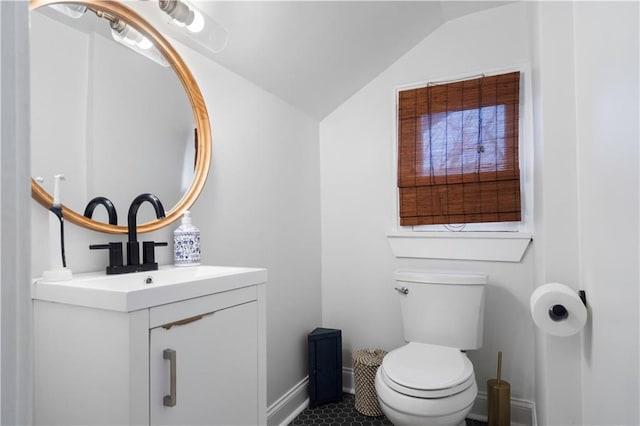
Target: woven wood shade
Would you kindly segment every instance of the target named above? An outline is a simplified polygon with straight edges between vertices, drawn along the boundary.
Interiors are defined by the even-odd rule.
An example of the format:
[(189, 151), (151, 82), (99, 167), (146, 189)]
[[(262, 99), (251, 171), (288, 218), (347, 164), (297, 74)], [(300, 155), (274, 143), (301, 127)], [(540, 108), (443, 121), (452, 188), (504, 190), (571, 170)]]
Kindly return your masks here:
[(400, 199), (400, 219), (403, 226), (418, 225), (521, 221), (520, 178), (518, 151), (518, 136), (520, 72), (504, 74), (418, 88), (399, 92), (398, 113), (398, 183)]

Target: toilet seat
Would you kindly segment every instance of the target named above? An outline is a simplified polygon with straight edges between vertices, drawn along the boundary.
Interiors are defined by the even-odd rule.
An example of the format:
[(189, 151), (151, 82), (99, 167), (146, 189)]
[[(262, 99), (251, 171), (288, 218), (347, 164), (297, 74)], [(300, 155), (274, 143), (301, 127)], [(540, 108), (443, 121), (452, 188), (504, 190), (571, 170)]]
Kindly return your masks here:
[(397, 392), (407, 395), (420, 398), (441, 398), (453, 395), (463, 391), (471, 386), (475, 381), (472, 364), (465, 354), (454, 348), (421, 343), (411, 342), (404, 346), (389, 352), (385, 357), (380, 368), (381, 372), (381, 378), (389, 387)]

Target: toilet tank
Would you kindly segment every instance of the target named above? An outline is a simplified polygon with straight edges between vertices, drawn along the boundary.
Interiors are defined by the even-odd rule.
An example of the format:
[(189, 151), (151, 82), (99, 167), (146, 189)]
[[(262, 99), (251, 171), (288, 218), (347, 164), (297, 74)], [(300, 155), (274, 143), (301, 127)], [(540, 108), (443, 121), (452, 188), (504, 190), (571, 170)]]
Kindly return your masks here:
[(395, 274), (395, 286), (400, 302), (403, 323), (404, 339), (408, 342), (419, 342), (464, 349), (477, 349), (482, 346), (483, 338), (485, 287), (487, 275), (483, 273), (419, 270), (398, 270)]

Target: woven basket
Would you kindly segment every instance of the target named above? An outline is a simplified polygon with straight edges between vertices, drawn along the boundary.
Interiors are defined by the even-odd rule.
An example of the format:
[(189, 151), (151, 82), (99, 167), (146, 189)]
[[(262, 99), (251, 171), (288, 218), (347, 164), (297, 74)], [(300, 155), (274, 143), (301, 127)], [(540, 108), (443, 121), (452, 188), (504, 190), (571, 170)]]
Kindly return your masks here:
[(380, 416), (383, 414), (379, 405), (375, 388), (375, 378), (377, 370), (387, 352), (380, 349), (363, 349), (353, 353), (353, 362), (355, 389), (355, 407), (358, 412), (366, 416)]

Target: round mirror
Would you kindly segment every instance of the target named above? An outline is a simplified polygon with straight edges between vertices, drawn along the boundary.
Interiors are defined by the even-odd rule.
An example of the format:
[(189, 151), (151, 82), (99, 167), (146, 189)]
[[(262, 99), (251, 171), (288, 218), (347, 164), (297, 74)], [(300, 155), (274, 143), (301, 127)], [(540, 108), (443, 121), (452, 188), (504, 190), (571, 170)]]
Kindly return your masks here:
[[(204, 185), (211, 161), (211, 144), (210, 125), (203, 97), (192, 74), (175, 50), (161, 34), (135, 12), (117, 1), (83, 0), (67, 3), (56, 0), (30, 0), (31, 11), (32, 79), (32, 175), (44, 177), (43, 185), (32, 178), (32, 197), (48, 209), (53, 204), (53, 174), (63, 174), (66, 179), (62, 186), (62, 206), (66, 220), (95, 231), (126, 234), (128, 205), (139, 194), (149, 192), (159, 197), (167, 212), (164, 218), (139, 215), (138, 232), (150, 232), (169, 225), (193, 205)], [(153, 44), (152, 49), (144, 48), (146, 57), (118, 42), (111, 35), (117, 28), (133, 29), (132, 34), (144, 37)], [(107, 211), (98, 204), (92, 220), (84, 216), (85, 208), (94, 197), (105, 197), (115, 205), (118, 215), (117, 224), (108, 224)], [(75, 19), (62, 15), (61, 10), (70, 16), (76, 13)]]

